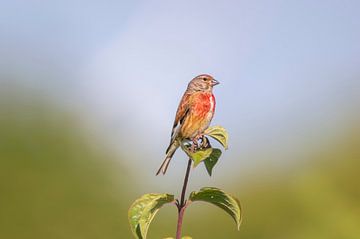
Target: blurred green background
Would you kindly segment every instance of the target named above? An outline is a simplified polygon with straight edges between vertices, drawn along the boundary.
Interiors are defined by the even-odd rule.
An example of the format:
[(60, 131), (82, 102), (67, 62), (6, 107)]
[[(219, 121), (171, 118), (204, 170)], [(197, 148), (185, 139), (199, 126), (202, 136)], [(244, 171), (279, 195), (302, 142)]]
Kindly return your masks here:
[[(134, 200), (145, 193), (156, 192), (179, 194), (186, 165), (183, 153), (177, 153), (166, 176), (155, 177), (156, 170), (163, 158), (174, 114), (180, 97), (191, 77), (204, 72), (212, 74), (222, 83), (215, 90), (218, 108), (213, 122), (229, 129), (231, 147), (224, 154), (210, 179), (201, 165), (191, 172), (188, 192), (204, 186), (217, 186), (238, 197), (242, 203), (244, 220), (239, 233), (231, 218), (219, 209), (207, 204), (193, 203), (185, 213), (184, 234), (196, 238), (349, 238), (359, 238), (360, 230), (360, 74), (359, 70), (360, 34), (355, 24), (360, 21), (358, 1), (272, 1), (228, 1), (210, 4), (204, 1), (171, 4), (158, 1), (3, 1), (0, 12), (0, 238), (22, 239), (27, 238), (132, 238), (127, 220), (127, 210)], [(174, 236), (176, 227), (176, 207), (164, 206), (150, 226), (148, 239)]]
[[(0, 153), (1, 157), (0, 172), (0, 234), (1, 238), (131, 238), (127, 220), (127, 210), (132, 201), (143, 193), (150, 192), (141, 188), (149, 183), (141, 181), (141, 176), (131, 173), (118, 159), (125, 160), (124, 156), (111, 154), (100, 142), (90, 142), (80, 120), (58, 106), (42, 99), (22, 93), (18, 95), (13, 91), (11, 96), (6, 94), (6, 99), (2, 98)], [(236, 231), (233, 221), (219, 209), (197, 203), (189, 207), (185, 218), (184, 233), (199, 238), (357, 238), (359, 233), (360, 209), (359, 205), (360, 195), (359, 179), (360, 157), (360, 134), (358, 125), (349, 125), (348, 129), (332, 140), (331, 146), (321, 147), (306, 155), (306, 163), (285, 170), (273, 168), (258, 168), (253, 175), (244, 178), (236, 177), (223, 187), (240, 198), (244, 211), (244, 219), (240, 232)], [(167, 206), (162, 209), (151, 226), (148, 238), (161, 238), (175, 234), (176, 212), (175, 207)], [(176, 188), (171, 193), (177, 193), (181, 188)], [(199, 166), (196, 170), (205, 170)]]

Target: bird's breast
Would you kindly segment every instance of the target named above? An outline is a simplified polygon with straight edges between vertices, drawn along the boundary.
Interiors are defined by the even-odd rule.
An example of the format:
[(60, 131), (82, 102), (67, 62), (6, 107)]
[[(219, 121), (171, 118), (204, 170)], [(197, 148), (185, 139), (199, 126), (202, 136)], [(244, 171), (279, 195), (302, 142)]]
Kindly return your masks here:
[(208, 114), (208, 113), (212, 113), (215, 111), (215, 107), (216, 103), (214, 95), (210, 93), (202, 93), (204, 94), (199, 94), (195, 99), (194, 106), (196, 114), (204, 116)]

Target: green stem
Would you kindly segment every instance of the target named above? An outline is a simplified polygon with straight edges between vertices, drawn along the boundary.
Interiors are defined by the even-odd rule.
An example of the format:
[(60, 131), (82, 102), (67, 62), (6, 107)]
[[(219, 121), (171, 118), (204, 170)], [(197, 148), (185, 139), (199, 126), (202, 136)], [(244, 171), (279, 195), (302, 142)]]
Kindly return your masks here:
[(184, 214), (187, 204), (185, 200), (186, 189), (187, 187), (190, 171), (192, 162), (191, 158), (189, 158), (186, 172), (182, 189), (181, 197), (180, 202), (177, 206), (178, 206), (178, 221), (177, 226), (176, 239), (180, 239), (181, 238), (181, 234), (183, 219)]

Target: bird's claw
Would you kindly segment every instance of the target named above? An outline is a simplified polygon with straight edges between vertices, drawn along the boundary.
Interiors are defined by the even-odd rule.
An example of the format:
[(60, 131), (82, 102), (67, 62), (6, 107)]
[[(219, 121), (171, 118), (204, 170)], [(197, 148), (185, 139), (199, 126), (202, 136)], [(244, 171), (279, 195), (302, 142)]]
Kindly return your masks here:
[(195, 153), (195, 152), (198, 148), (198, 145), (194, 142), (193, 142), (190, 148), (190, 152)]
[(209, 146), (209, 142), (205, 135), (202, 135), (201, 142), (202, 140), (201, 144), (201, 148), (207, 148)]
[[(192, 141), (191, 148), (190, 146), (190, 151), (193, 153), (197, 150), (205, 148), (207, 148), (209, 144), (208, 140), (204, 134), (200, 134), (196, 136), (195, 136)], [(201, 143), (199, 143), (199, 140), (201, 140)]]

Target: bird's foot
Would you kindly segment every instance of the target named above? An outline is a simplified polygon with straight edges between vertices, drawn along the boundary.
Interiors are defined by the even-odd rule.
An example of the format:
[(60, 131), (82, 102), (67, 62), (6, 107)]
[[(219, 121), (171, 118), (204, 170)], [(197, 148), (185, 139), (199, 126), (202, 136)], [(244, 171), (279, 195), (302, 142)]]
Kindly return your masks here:
[(198, 148), (198, 142), (193, 141), (190, 148), (190, 152), (195, 153)]
[(204, 135), (202, 135), (201, 138), (201, 148), (206, 148), (210, 145), (209, 144), (208, 138)]
[(190, 151), (193, 153), (200, 148), (199, 145), (199, 140), (201, 137), (201, 135), (196, 135), (192, 140), (192, 145), (191, 143)]
[(190, 151), (194, 153), (195, 151), (200, 149), (207, 148), (209, 146), (209, 142), (207, 138), (204, 134), (198, 134), (193, 138), (192, 143), (190, 149)]

